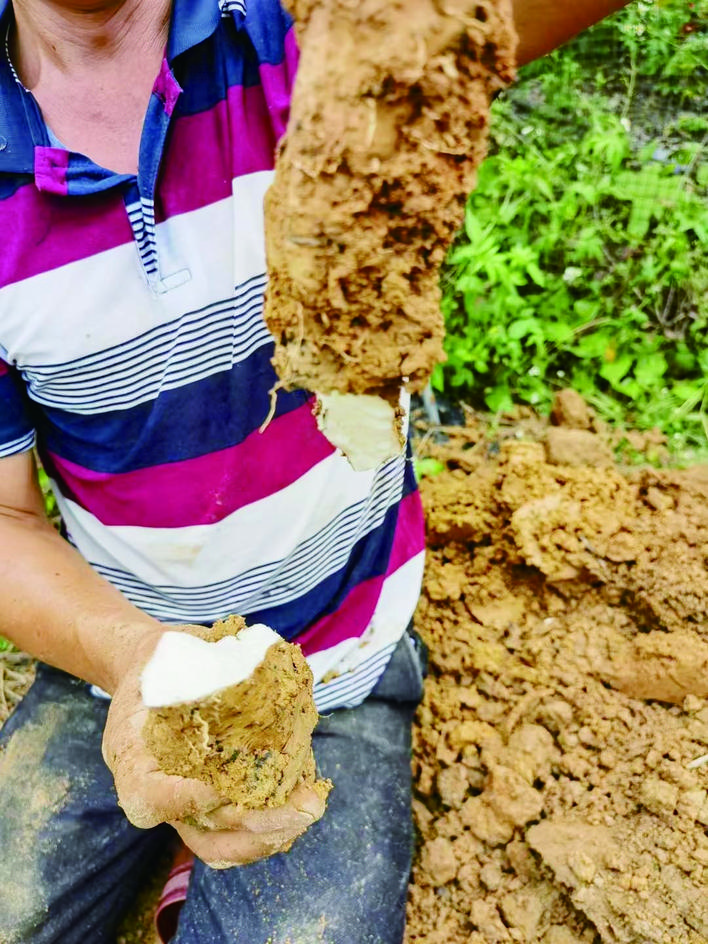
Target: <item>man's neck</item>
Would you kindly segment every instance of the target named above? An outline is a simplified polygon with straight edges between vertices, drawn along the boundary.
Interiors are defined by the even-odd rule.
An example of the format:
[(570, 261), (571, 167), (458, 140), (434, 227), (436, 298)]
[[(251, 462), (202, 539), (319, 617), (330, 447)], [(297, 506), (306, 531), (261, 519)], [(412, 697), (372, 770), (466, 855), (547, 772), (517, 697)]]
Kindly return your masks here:
[(47, 69), (63, 72), (99, 68), (121, 56), (121, 52), (127, 45), (162, 49), (166, 43), (171, 5), (170, 0), (13, 0), (17, 30), (13, 45), (15, 65), (25, 85), (30, 89), (39, 83), (42, 72)]
[(47, 124), (68, 149), (87, 155), (100, 165), (121, 173), (136, 173), (142, 126), (155, 79), (159, 71), (168, 36), (171, 0), (13, 0), (16, 28), (11, 37), (10, 54), (21, 81), (34, 94)]

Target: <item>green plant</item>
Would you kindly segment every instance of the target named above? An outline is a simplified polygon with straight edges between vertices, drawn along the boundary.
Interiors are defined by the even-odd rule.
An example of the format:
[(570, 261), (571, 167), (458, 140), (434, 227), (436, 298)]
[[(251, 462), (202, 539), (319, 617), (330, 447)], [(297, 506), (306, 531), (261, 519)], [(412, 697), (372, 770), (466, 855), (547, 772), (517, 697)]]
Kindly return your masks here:
[(55, 497), (51, 489), (51, 483), (44, 469), (40, 467), (38, 471), (38, 478), (41, 490), (43, 495), (46, 515), (50, 520), (54, 520), (58, 518), (59, 512)]
[[(437, 370), (432, 381), (437, 389), (463, 394), (495, 411), (506, 410), (517, 400), (546, 410), (557, 387), (572, 384), (607, 418), (644, 427), (656, 425), (694, 445), (704, 440), (708, 382), (708, 180), (704, 159), (707, 141), (703, 115), (675, 110), (660, 128), (640, 129), (627, 118), (625, 103), (647, 49), (647, 68), (654, 69), (661, 55), (679, 56), (667, 39), (685, 14), (672, 4), (637, 4), (603, 29), (625, 53), (626, 69), (623, 82), (583, 68), (582, 47), (587, 37), (532, 68), (526, 80), (496, 104), (491, 155), (480, 171), (478, 188), (468, 203), (463, 233), (451, 252), (442, 278), (448, 362)], [(635, 27), (638, 21), (645, 25), (643, 42)], [(660, 28), (655, 32), (650, 15), (653, 11)]]

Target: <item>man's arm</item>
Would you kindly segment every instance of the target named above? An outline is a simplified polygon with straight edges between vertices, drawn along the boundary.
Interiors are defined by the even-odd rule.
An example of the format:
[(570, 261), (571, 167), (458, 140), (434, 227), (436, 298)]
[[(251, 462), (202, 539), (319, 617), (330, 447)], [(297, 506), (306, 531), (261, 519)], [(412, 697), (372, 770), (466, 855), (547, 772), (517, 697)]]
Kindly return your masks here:
[(25, 453), (0, 460), (0, 584), (3, 594), (3, 605), (0, 609), (0, 633), (39, 659), (95, 684), (112, 693), (120, 679), (139, 651), (156, 642), (162, 630), (161, 624), (141, 612), (93, 570), (67, 542), (60, 537), (45, 517), (32, 454)]
[(586, 28), (627, 5), (630, 0), (512, 0), (516, 28), (519, 36), (517, 59), (519, 65), (523, 65), (548, 53)]

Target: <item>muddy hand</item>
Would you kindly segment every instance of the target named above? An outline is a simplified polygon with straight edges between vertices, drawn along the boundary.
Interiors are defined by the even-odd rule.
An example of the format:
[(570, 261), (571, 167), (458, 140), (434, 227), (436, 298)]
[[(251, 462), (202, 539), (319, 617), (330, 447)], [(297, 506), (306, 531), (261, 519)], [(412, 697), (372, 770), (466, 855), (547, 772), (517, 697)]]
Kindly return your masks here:
[(232, 805), (225, 805), (199, 818), (199, 824), (175, 821), (171, 823), (187, 846), (206, 864), (215, 869), (222, 869), (251, 863), (280, 852), (287, 852), (295, 840), (323, 815), (326, 803), (321, 794), (304, 784), (295, 789), (286, 803), (278, 808), (259, 810), (239, 811)]
[(298, 836), (321, 817), (326, 804), (320, 793), (304, 785), (297, 787), (283, 806), (272, 809), (239, 812), (211, 786), (199, 780), (164, 773), (144, 742), (143, 731), (149, 710), (143, 703), (140, 690), (141, 673), (157, 643), (158, 636), (146, 639), (136, 653), (134, 661), (115, 690), (104, 729), (103, 757), (114, 778), (119, 803), (129, 820), (138, 828), (150, 828), (167, 821), (178, 831), (186, 845), (207, 864), (220, 868), (249, 863), (289, 848)]
[(145, 746), (142, 733), (149, 710), (144, 706), (140, 691), (140, 674), (159, 639), (159, 635), (146, 639), (136, 653), (133, 662), (115, 689), (105, 725), (102, 749), (105, 762), (113, 774), (119, 802), (129, 820), (139, 828), (149, 828), (164, 822), (200, 816), (222, 805), (224, 801), (212, 787), (200, 781), (166, 774), (161, 771), (156, 760)]

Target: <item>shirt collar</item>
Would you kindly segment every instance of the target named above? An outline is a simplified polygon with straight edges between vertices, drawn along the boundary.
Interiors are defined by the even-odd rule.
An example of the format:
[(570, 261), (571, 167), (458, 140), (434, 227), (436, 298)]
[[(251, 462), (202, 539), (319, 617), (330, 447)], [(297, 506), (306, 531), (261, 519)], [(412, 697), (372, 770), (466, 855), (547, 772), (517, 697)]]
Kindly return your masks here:
[(170, 62), (177, 56), (207, 39), (215, 32), (224, 8), (229, 0), (173, 0), (173, 8), (167, 52), (167, 57)]
[(34, 143), (30, 129), (23, 90), (17, 81), (5, 56), (5, 38), (11, 14), (10, 0), (0, 0), (0, 172), (24, 174), (32, 174), (34, 169)]
[[(4, 39), (11, 14), (11, 0), (0, 0), (0, 106), (0, 173), (34, 174), (34, 145), (26, 111), (29, 98), (15, 80), (4, 53)], [(209, 38), (215, 31), (223, 13), (230, 13), (234, 7), (245, 13), (245, 0), (173, 0), (173, 6), (167, 55), (169, 61)]]

